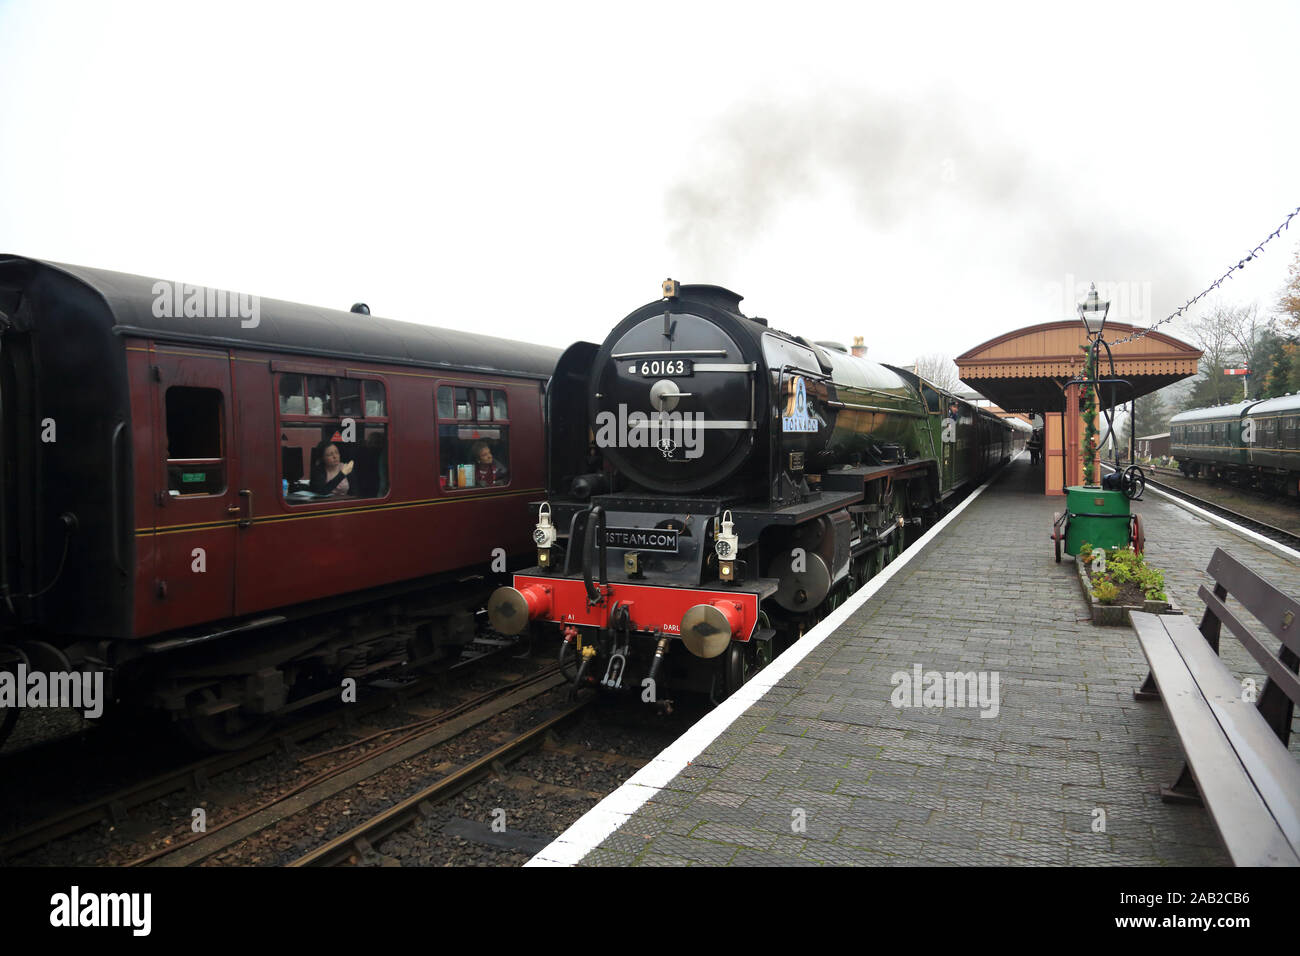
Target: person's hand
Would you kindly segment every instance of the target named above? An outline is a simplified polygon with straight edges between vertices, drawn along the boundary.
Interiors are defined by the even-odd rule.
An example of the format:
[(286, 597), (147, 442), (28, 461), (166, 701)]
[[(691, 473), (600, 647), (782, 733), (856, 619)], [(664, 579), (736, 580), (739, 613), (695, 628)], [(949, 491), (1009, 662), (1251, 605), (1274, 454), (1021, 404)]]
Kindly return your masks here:
[(345, 475), (350, 475), (353, 469), (355, 462), (350, 461), (341, 465), (341, 472)]

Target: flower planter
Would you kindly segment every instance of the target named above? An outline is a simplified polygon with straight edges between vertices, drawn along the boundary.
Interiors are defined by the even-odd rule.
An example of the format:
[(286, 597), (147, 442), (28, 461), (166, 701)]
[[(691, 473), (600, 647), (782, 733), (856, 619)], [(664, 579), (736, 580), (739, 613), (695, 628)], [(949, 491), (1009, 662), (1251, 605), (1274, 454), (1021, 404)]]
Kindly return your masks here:
[(1085, 600), (1088, 604), (1094, 625), (1109, 626), (1122, 626), (1131, 624), (1130, 612), (1137, 611), (1159, 614), (1183, 614), (1182, 609), (1172, 600), (1172, 594), (1166, 585), (1165, 592), (1169, 597), (1169, 601), (1159, 601), (1145, 600), (1142, 606), (1132, 605), (1103, 604), (1092, 595), (1092, 584), (1084, 564), (1076, 558), (1075, 562), (1077, 574)]

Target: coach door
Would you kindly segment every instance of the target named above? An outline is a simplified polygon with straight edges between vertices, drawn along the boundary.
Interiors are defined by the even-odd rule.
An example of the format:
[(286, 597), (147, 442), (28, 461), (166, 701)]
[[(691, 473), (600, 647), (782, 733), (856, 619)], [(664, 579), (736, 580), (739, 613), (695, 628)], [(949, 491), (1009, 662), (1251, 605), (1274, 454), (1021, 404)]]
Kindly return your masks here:
[(233, 614), (237, 527), (244, 504), (239, 494), (236, 460), (232, 454), (234, 422), (229, 355), (225, 352), (184, 346), (158, 346), (153, 355), (155, 395), (154, 406), (157, 468), (155, 474), (155, 605), (167, 628), (218, 620)]

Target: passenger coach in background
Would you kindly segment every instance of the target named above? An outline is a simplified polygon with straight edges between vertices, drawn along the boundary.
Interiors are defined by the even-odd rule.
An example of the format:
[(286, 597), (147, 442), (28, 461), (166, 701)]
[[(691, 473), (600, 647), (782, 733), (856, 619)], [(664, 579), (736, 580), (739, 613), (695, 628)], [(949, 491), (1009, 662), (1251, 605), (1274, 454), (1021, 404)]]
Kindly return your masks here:
[(934, 521), (954, 492), (979, 480), (1011, 455), (1013, 427), (904, 370), (853, 358), (839, 344), (810, 342), (740, 313), (740, 296), (720, 287), (668, 281), (662, 299), (641, 307), (617, 325), (602, 344), (576, 343), (562, 355), (548, 390), (548, 490), (534, 532), (538, 563), (492, 595), (488, 612), (496, 629), (518, 634), (531, 622), (563, 632), (562, 657), (577, 687), (591, 683), (663, 702), (668, 686), (726, 695), (900, 553)]
[[(277, 301), (239, 298), (240, 310), (225, 308), (227, 293), (82, 267), (4, 256), (0, 261), (0, 468), (0, 668), (106, 672), (112, 699), (164, 710), (208, 746), (234, 746), (262, 732), (269, 716), (339, 693), (340, 678), (454, 654), (474, 636), (475, 613), (488, 595), (493, 549), (501, 548), (515, 567), (529, 557), (529, 502), (542, 491), (542, 394), (558, 350), (432, 327)], [(491, 485), (476, 483), (476, 458), (486, 446), (497, 465)], [(1, 713), (0, 732), (12, 728), (17, 711)]]
[(1170, 451), (1185, 477), (1196, 477), (1202, 475), (1240, 486), (1292, 497), (1300, 496), (1300, 394), (1268, 399), (1247, 400), (1236, 404), (1190, 410), (1170, 419)]

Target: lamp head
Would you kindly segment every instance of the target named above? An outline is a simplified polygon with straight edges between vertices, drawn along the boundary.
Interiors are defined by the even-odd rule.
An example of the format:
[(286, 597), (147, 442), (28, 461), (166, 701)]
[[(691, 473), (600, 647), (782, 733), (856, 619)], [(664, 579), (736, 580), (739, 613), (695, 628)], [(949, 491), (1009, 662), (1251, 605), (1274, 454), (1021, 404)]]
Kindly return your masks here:
[(1101, 300), (1093, 282), (1088, 293), (1078, 306), (1078, 312), (1090, 337), (1099, 337), (1103, 331), (1110, 304), (1109, 300)]

